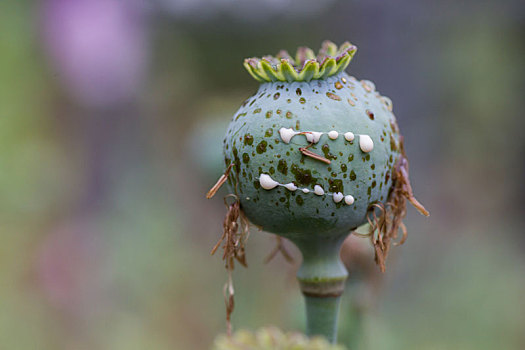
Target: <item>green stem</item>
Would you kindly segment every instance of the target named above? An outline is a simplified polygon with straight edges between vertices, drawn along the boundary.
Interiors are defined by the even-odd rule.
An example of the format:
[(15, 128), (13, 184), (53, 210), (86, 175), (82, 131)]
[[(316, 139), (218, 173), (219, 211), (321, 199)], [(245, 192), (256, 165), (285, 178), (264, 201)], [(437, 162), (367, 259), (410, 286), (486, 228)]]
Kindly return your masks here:
[[(361, 342), (364, 326), (365, 308), (357, 298), (348, 297), (342, 302), (344, 309), (345, 318), (344, 327), (340, 333), (345, 335), (341, 342), (343, 343), (351, 349), (357, 349)], [(347, 285), (347, 287), (350, 287), (351, 291), (355, 291), (355, 286)]]
[(333, 343), (335, 343), (337, 339), (338, 319), (341, 296), (333, 297), (313, 297), (305, 295), (307, 321), (306, 332), (309, 336), (319, 335), (323, 336)]
[(307, 240), (294, 239), (294, 242), (302, 252), (303, 261), (297, 275), (302, 291), (305, 297), (307, 320), (307, 325), (306, 329), (309, 336), (322, 335), (335, 344), (337, 337), (337, 328), (340, 298), (344, 288), (347, 272), (339, 257), (341, 245), (347, 234), (342, 234), (334, 236), (317, 238), (313, 235)]

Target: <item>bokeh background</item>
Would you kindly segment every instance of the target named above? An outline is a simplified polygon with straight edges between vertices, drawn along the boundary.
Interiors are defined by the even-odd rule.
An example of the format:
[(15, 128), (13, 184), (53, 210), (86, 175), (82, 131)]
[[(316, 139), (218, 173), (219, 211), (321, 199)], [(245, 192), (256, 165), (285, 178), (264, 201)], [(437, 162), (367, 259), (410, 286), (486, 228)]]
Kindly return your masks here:
[[(325, 38), (339, 43), (348, 40), (360, 47), (347, 71), (356, 78), (373, 80), (380, 92), (392, 99), (411, 164), (412, 186), (431, 214), (427, 219), (408, 209), (409, 241), (390, 256), (387, 273), (380, 277), (372, 263), (372, 253), (366, 239), (347, 241), (344, 258), (352, 274), (341, 312), (341, 342), (358, 349), (525, 349), (525, 170), (524, 103), (525, 7), (523, 1), (445, 1), (153, 0), (1, 0), (0, 9), (0, 349), (27, 350), (209, 349), (215, 336), (225, 330), (222, 288), (227, 276), (219, 256), (208, 255), (220, 234), (225, 208), (219, 196), (207, 202), (204, 195), (221, 173), (220, 146), (227, 123), (242, 101), (256, 91), (257, 85), (244, 70), (241, 59), (306, 45), (317, 49)], [(253, 230), (248, 246), (248, 268), (235, 270), (236, 302), (233, 327), (253, 329), (271, 324), (287, 330), (303, 330), (303, 304), (294, 276), (301, 255), (288, 243), (297, 263), (289, 264), (280, 256), (266, 265), (262, 262), (275, 244), (271, 235)]]

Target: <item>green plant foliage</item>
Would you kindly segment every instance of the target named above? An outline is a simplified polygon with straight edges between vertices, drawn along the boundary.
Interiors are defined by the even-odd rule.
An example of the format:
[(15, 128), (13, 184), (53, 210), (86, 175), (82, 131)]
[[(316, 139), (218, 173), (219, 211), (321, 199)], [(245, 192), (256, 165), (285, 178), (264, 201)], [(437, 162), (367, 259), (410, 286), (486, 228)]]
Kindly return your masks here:
[(253, 332), (245, 330), (237, 331), (233, 336), (229, 337), (225, 335), (220, 335), (216, 339), (212, 350), (304, 350), (345, 350), (344, 346), (330, 344), (327, 340), (321, 337), (317, 337), (309, 338), (303, 334), (299, 333), (284, 333), (279, 329), (275, 327), (266, 327)]

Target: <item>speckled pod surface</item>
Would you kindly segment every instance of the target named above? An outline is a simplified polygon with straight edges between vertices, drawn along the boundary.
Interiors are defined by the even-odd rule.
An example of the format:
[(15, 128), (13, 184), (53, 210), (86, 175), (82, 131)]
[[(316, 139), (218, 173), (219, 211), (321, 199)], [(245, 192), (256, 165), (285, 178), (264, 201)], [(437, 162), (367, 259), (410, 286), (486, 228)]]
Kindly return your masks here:
[[(234, 116), (229, 126), (224, 142), (225, 165), (234, 164), (228, 183), (230, 192), (238, 195), (242, 209), (251, 222), (270, 232), (294, 239), (310, 234), (322, 235), (337, 235), (355, 228), (367, 222), (367, 210), (372, 203), (386, 202), (391, 184), (391, 171), (399, 156), (399, 134), (390, 99), (382, 96), (375, 90), (374, 84), (368, 81), (359, 81), (343, 72), (325, 78), (308, 81), (283, 82), (279, 81), (262, 83), (256, 94), (246, 100)], [(261, 176), (267, 176), (280, 185), (270, 189), (261, 188)], [(307, 150), (330, 160), (330, 164), (303, 154), (300, 149), (310, 145)], [(367, 136), (374, 146), (371, 150), (366, 146)]]

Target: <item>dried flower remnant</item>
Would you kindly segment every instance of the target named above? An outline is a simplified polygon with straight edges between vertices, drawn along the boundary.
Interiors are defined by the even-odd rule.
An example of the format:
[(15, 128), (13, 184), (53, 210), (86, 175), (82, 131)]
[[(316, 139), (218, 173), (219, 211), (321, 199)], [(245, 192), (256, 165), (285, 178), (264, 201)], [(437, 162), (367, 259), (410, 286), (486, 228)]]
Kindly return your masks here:
[[(402, 233), (402, 238), (394, 245), (400, 245), (404, 243), (407, 237), (407, 230), (402, 221), (406, 215), (406, 201), (408, 200), (422, 215), (429, 216), (430, 214), (420, 202), (414, 197), (408, 174), (408, 160), (405, 153), (402, 138), (400, 142), (401, 156), (395, 165), (392, 174), (392, 179), (393, 185), (386, 204), (380, 203), (374, 203), (369, 208), (369, 212), (367, 217), (369, 225), (369, 235), (375, 251), (375, 260), (383, 273), (386, 269), (386, 259), (390, 249), (391, 241), (398, 239), (399, 229)], [(376, 214), (376, 208), (380, 213), (379, 217)]]
[[(228, 208), (226, 216), (223, 223), (223, 234), (211, 251), (211, 255), (215, 254), (222, 243), (223, 253), (222, 258), (225, 263), (225, 266), (228, 273), (228, 280), (224, 287), (223, 291), (225, 300), (227, 329), (228, 334), (231, 334), (232, 329), (231, 324), (231, 315), (234, 309), (234, 291), (232, 275), (236, 259), (242, 265), (247, 267), (245, 252), (245, 244), (249, 234), (249, 224), (240, 207), (238, 199), (235, 195), (228, 195), (225, 199), (225, 204)], [(229, 204), (226, 201), (230, 198), (234, 198), (233, 203)]]
[(328, 159), (324, 157), (309, 150), (308, 149), (307, 147), (303, 148), (299, 148), (299, 150), (302, 154), (306, 156), (317, 160), (327, 164), (331, 164), (331, 161)]
[(211, 199), (227, 180), (231, 170), (234, 164), (232, 162), (228, 167), (225, 172), (219, 179), (215, 185), (209, 190), (206, 196), (207, 199)]

